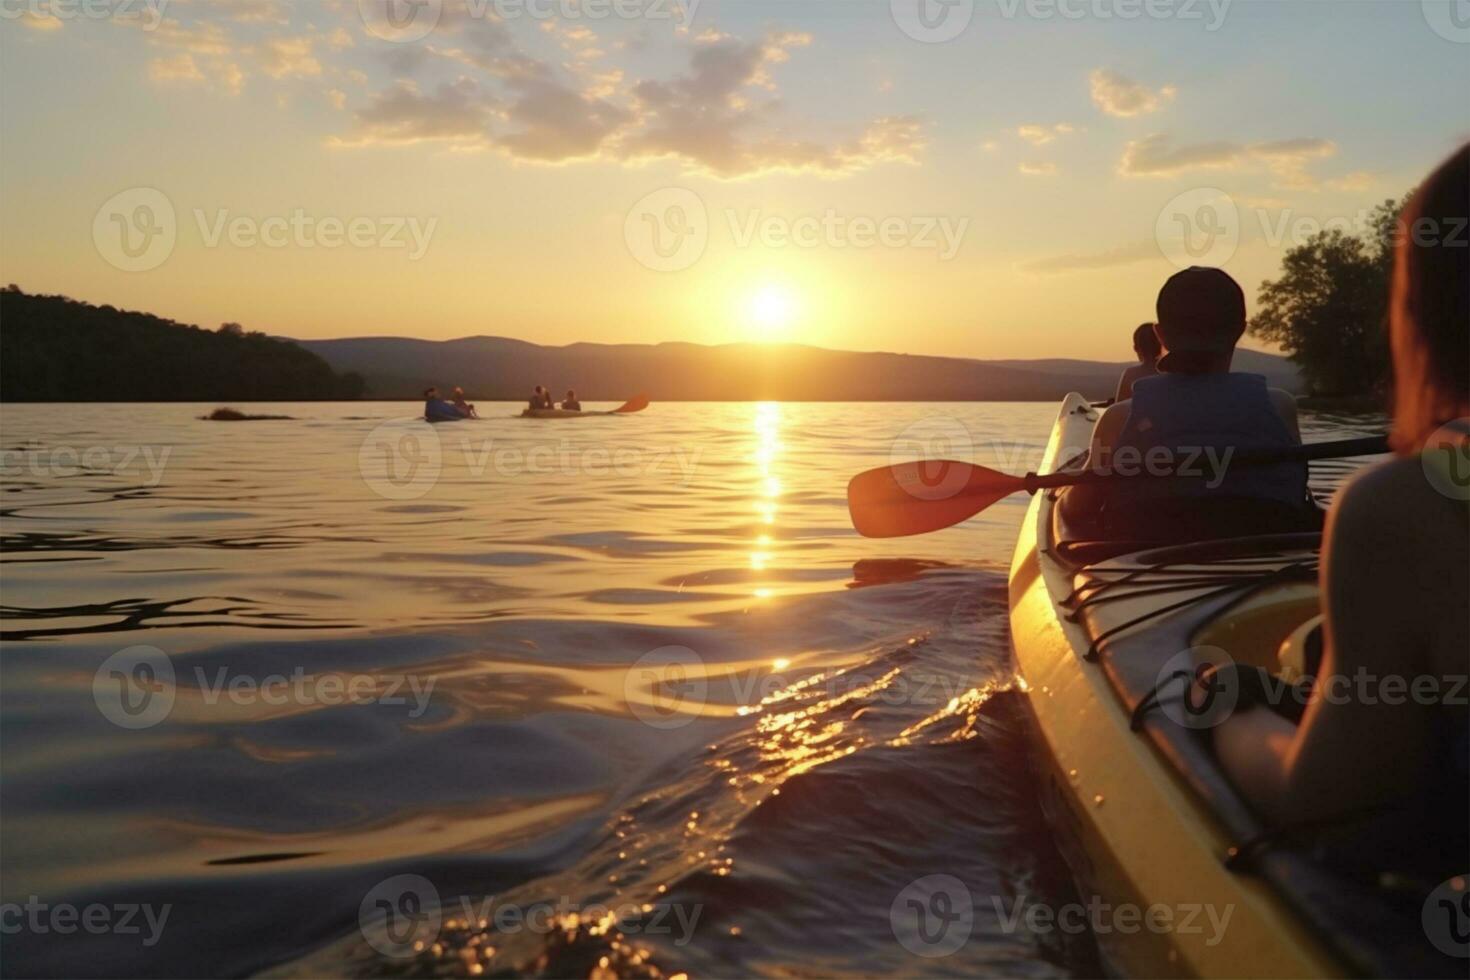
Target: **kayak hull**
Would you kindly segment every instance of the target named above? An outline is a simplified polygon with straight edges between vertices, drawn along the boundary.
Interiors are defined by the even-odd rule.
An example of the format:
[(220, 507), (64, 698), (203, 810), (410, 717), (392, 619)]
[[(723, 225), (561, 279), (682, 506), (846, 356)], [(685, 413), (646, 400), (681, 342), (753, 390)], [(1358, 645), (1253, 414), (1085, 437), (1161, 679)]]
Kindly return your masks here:
[(614, 415), (619, 413), (601, 411), (593, 412), (583, 412), (558, 409), (545, 409), (529, 410), (522, 412), (521, 418), (550, 420), (555, 419), (569, 419), (593, 417), (604, 417)]
[[(1031, 502), (1020, 533), (1009, 576), (1011, 632), (1019, 680), (1034, 718), (1042, 771), (1042, 800), (1076, 879), (1081, 899), (1168, 910), (1173, 926), (1164, 930), (1159, 919), (1129, 931), (1096, 932), (1101, 954), (1111, 970), (1130, 976), (1304, 977), (1340, 975), (1343, 969), (1261, 880), (1226, 869), (1222, 859), (1233, 843), (1195, 793), (1152, 743), (1130, 727), (1130, 715), (1103, 669), (1088, 659), (1095, 633), (1065, 607), (1076, 586), (1076, 566), (1060, 559), (1051, 540), (1055, 494), (1037, 494)], [(1087, 449), (1096, 415), (1085, 399), (1074, 393), (1063, 404), (1040, 473), (1060, 470)]]

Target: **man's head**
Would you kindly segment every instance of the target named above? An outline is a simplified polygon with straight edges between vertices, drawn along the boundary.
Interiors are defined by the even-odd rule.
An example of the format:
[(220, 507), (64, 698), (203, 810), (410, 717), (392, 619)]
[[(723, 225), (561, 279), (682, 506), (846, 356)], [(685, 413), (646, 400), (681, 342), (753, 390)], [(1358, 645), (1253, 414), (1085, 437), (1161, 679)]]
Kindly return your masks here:
[(424, 391), (424, 397), (427, 399), (435, 399), (439, 397), (439, 390), (435, 387), (431, 386)]
[(1157, 331), (1166, 353), (1157, 366), (1165, 372), (1198, 373), (1229, 370), (1231, 356), (1246, 327), (1245, 297), (1241, 288), (1224, 270), (1192, 266), (1167, 280), (1159, 295), (1157, 305), (1158, 322)]
[(534, 389), (533, 393), (537, 395), (542, 395), (545, 389), (540, 385), (536, 385)]
[(566, 393), (567, 400), (575, 400), (576, 395), (574, 390), (569, 389)]
[(1141, 362), (1147, 363), (1156, 361), (1162, 352), (1162, 348), (1156, 332), (1156, 325), (1152, 323), (1145, 323), (1136, 328), (1133, 337), (1133, 347)]

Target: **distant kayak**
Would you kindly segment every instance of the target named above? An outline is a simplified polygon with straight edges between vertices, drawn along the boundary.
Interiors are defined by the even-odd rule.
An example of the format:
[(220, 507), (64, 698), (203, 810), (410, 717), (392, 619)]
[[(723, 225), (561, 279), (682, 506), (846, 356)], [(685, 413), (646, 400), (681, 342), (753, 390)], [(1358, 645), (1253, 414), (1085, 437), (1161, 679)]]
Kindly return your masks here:
[(522, 412), (521, 418), (542, 419), (558, 419), (592, 417), (602, 417), (628, 413), (622, 413), (610, 411), (573, 411), (558, 409), (547, 409), (529, 410)]
[(626, 415), (639, 412), (647, 408), (650, 402), (646, 395), (640, 395), (616, 409), (609, 411), (572, 411), (561, 409), (527, 409), (518, 417), (529, 419), (564, 419)]

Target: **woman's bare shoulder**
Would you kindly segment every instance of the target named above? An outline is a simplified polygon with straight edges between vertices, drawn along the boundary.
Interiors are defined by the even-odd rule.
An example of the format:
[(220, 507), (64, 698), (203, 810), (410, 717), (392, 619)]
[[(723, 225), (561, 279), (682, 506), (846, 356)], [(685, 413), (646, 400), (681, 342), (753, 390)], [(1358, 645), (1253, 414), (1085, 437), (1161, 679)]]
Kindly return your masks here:
[(1374, 466), (1356, 475), (1340, 490), (1334, 502), (1329, 527), (1329, 537), (1341, 544), (1360, 543), (1365, 547), (1425, 557), (1431, 552), (1443, 555), (1446, 549), (1463, 554), (1470, 549), (1464, 514), (1465, 502), (1452, 499), (1435, 488), (1418, 457), (1405, 457)]

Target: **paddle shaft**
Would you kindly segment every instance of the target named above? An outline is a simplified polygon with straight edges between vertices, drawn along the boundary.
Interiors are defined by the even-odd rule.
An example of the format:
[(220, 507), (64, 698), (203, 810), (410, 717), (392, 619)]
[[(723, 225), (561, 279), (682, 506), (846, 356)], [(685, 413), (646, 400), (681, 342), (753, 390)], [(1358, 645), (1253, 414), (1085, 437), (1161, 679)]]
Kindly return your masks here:
[[(1379, 435), (1357, 439), (1266, 449), (1249, 449), (1219, 457), (1226, 467), (1244, 466), (1249, 467), (1337, 458), (1385, 454), (1390, 451), (1387, 435)], [(1148, 472), (1123, 474), (1112, 472), (1061, 472), (1044, 475), (1030, 474), (1023, 478), (1023, 489), (1030, 493), (1045, 489), (1103, 482), (1167, 477), (1177, 475), (1172, 472)]]

